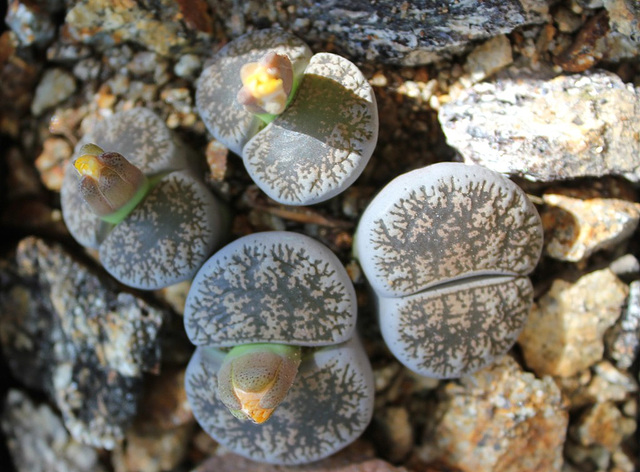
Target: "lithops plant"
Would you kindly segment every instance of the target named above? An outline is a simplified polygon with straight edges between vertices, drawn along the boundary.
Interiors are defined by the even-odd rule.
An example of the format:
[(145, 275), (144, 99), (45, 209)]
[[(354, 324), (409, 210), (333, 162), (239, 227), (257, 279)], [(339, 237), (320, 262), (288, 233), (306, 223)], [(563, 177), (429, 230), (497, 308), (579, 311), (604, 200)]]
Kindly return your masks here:
[(81, 244), (89, 248), (98, 249), (100, 259), (105, 269), (119, 281), (131, 287), (149, 290), (157, 289), (191, 278), (218, 245), (224, 233), (224, 209), (198, 177), (195, 159), (166, 126), (160, 117), (147, 108), (135, 108), (114, 115), (98, 123), (90, 134), (83, 137), (66, 169), (61, 192), (61, 203), (63, 218), (72, 236)]
[(197, 85), (196, 102), (202, 119), (213, 136), (242, 158), (249, 175), (267, 195), (279, 202), (291, 205), (306, 205), (322, 202), (343, 191), (354, 182), (364, 169), (376, 145), (378, 132), (377, 106), (372, 88), (356, 66), (341, 56), (329, 53), (312, 54), (308, 46), (295, 36), (280, 30), (269, 29), (246, 34), (229, 43), (218, 52), (202, 73)]
[(354, 334), (356, 315), (355, 291), (343, 266), (330, 250), (308, 236), (286, 232), (266, 232), (245, 236), (224, 247), (205, 263), (195, 278), (187, 298), (184, 319), (186, 331), (191, 341), (198, 346), (188, 366), (186, 378), (187, 395), (197, 420), (214, 439), (233, 451), (256, 461), (288, 465), (306, 463), (324, 458), (355, 440), (370, 422), (373, 406), (373, 378), (370, 364), (360, 343)]
[(440, 163), (401, 175), (392, 181), (377, 195), (364, 212), (357, 228), (355, 250), (365, 275), (377, 297), (381, 332), (392, 353), (409, 368), (425, 376), (441, 378), (453, 378), (476, 371), (507, 351), (515, 342), (527, 317), (533, 298), (532, 285), (527, 275), (534, 269), (541, 254), (543, 235), (539, 215), (525, 193), (509, 179), (485, 168), (454, 163)]

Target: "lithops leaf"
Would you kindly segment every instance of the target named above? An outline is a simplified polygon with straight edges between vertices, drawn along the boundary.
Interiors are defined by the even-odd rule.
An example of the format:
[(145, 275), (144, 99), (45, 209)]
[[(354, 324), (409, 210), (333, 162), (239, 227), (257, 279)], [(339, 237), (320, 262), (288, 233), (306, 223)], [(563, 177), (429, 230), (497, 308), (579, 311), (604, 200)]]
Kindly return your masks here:
[(65, 173), (61, 189), (61, 208), (64, 221), (69, 231), (75, 240), (80, 244), (86, 247), (94, 249), (98, 248), (100, 243), (106, 234), (109, 225), (101, 220), (99, 216), (93, 212), (89, 205), (84, 200), (78, 187), (80, 178), (73, 165), (73, 162), (69, 162), (65, 169)]
[(179, 171), (164, 177), (126, 219), (113, 228), (100, 246), (100, 258), (106, 270), (120, 281), (132, 287), (151, 290), (170, 285), (193, 277), (206, 258), (212, 251), (223, 230), (223, 223), (214, 198), (205, 186), (186, 171)]
[(377, 106), (372, 88), (356, 66), (340, 56), (328, 53), (320, 53), (313, 56), (305, 72), (294, 101), (285, 111), (247, 143), (242, 152), (244, 163), (253, 180), (269, 196), (279, 202), (292, 205), (314, 204), (328, 199), (343, 191), (354, 182), (364, 169), (376, 145), (378, 132)]
[(244, 64), (260, 61), (268, 52), (287, 55), (292, 64), (294, 77), (300, 75), (306, 66), (312, 54), (308, 46), (298, 38), (281, 30), (268, 29), (246, 34), (230, 42), (213, 57), (210, 65), (204, 69), (198, 81), (196, 93), (196, 102), (201, 118), (213, 136), (234, 152), (240, 155), (247, 140), (257, 132), (262, 122), (237, 102), (236, 97), (242, 86), (240, 71)]
[(542, 226), (536, 209), (521, 189), (511, 181), (497, 173), (478, 166), (468, 166), (456, 163), (440, 163), (410, 172), (394, 179), (378, 194), (363, 214), (358, 228), (357, 251), (363, 270), (376, 292), (382, 296), (399, 296), (413, 294), (439, 284), (466, 277), (490, 274), (524, 275), (533, 270), (540, 256), (542, 245)]
[(302, 464), (318, 460), (328, 456), (348, 445), (362, 433), (370, 421), (373, 407), (373, 377), (370, 364), (363, 349), (358, 340), (354, 338), (345, 343), (318, 349), (302, 361), (298, 375), (287, 396), (266, 423), (259, 425), (236, 419), (217, 397), (217, 373), (220, 366), (220, 354), (210, 348), (198, 347), (189, 364), (186, 375), (186, 392), (196, 418), (203, 428), (217, 441), (232, 451), (256, 461), (287, 465)]
[(393, 354), (406, 366), (423, 375), (439, 378), (453, 378), (479, 370), (510, 349), (515, 342), (526, 321), (533, 297), (533, 290), (528, 277), (497, 276), (447, 285), (441, 288), (434, 288), (414, 295), (397, 298), (380, 298), (379, 303), (381, 329), (384, 338)]
[(346, 271), (336, 256), (325, 246), (309, 237), (295, 233), (274, 231), (254, 234), (243, 237), (221, 249), (205, 263), (193, 281), (186, 304), (184, 316), (185, 328), (190, 339), (195, 345), (230, 346), (248, 343), (268, 342), (307, 346), (327, 345), (345, 341), (351, 337), (355, 324), (357, 306), (354, 289)]

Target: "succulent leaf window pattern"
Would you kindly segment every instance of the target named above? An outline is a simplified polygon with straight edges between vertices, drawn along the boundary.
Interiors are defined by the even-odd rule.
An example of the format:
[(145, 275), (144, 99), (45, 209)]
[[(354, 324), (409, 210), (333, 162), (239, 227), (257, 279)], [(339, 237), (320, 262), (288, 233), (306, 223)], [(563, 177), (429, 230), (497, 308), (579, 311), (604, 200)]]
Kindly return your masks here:
[[(186, 382), (187, 394), (197, 420), (212, 437), (233, 451), (255, 460), (279, 464), (299, 464), (321, 459), (344, 447), (358, 437), (369, 423), (373, 406), (373, 383), (371, 367), (360, 343), (354, 336), (356, 309), (355, 291), (345, 270), (336, 256), (327, 247), (302, 234), (275, 231), (245, 236), (224, 247), (208, 260), (195, 277), (186, 302), (184, 321), (189, 339), (198, 346), (188, 368)], [(239, 383), (260, 386), (254, 391), (238, 392)], [(259, 393), (269, 400), (258, 400), (252, 393)], [(278, 389), (276, 401), (271, 395), (273, 389)], [(286, 382), (280, 375), (286, 367)], [(237, 419), (249, 417), (254, 422)]]
[[(73, 237), (82, 245), (98, 250), (102, 264), (108, 272), (121, 282), (132, 287), (150, 290), (159, 288), (191, 278), (210, 254), (223, 235), (225, 223), (222, 208), (197, 175), (195, 162), (187, 148), (182, 145), (155, 113), (145, 108), (135, 108), (114, 115), (98, 123), (90, 134), (83, 137), (74, 156), (81, 159), (85, 157), (79, 155), (91, 151), (95, 156), (102, 150), (108, 151), (102, 155), (117, 154), (141, 171), (151, 184), (145, 189), (145, 194), (122, 219), (110, 220), (94, 212), (83, 194), (82, 177), (76, 170), (84, 164), (75, 165), (78, 159), (74, 159), (67, 167), (61, 191), (61, 203), (64, 221)], [(88, 143), (97, 144), (94, 150)]]
[[(246, 168), (252, 178), (265, 193), (278, 202), (293, 205), (315, 204), (324, 201), (343, 191), (354, 182), (364, 169), (375, 147), (378, 131), (377, 108), (372, 88), (356, 66), (341, 56), (328, 53), (312, 54), (308, 47), (296, 37), (280, 30), (263, 30), (242, 36), (231, 42), (219, 51), (199, 79), (196, 100), (201, 117), (213, 136), (234, 152), (242, 157)], [(293, 74), (293, 85), (284, 111), (275, 115), (253, 114), (237, 98), (238, 91), (242, 89), (241, 71), (246, 64), (253, 64), (273, 53), (289, 58)]]
[(411, 369), (428, 376), (447, 378), (456, 377), (480, 369), (512, 346), (524, 324), (533, 298), (533, 289), (527, 275), (535, 268), (542, 249), (542, 226), (536, 209), (519, 187), (501, 175), (485, 168), (454, 163), (440, 163), (410, 172), (393, 180), (376, 196), (364, 213), (358, 227), (356, 251), (364, 272), (378, 298), (378, 308), (382, 334), (394, 355)]

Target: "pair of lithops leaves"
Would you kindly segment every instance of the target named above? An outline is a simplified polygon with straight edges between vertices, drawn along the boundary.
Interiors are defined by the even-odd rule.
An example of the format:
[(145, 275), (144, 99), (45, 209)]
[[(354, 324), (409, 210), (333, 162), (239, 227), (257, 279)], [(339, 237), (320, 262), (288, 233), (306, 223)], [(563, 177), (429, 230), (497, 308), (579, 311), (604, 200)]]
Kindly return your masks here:
[(377, 106), (372, 88), (356, 66), (341, 56), (329, 53), (312, 54), (308, 46), (295, 36), (280, 30), (269, 29), (246, 34), (229, 43), (217, 53), (199, 78), (196, 95), (197, 108), (203, 121), (213, 136), (236, 154), (240, 155), (251, 178), (268, 196), (281, 203), (292, 205), (316, 204), (333, 197), (351, 185), (362, 172), (376, 146), (378, 130)]
[(354, 289), (346, 271), (336, 256), (326, 247), (308, 236), (287, 232), (265, 232), (245, 236), (222, 248), (205, 263), (195, 277), (186, 301), (184, 316), (185, 329), (190, 339), (197, 347), (187, 368), (186, 392), (196, 418), (206, 432), (230, 450), (257, 461), (287, 465), (311, 462), (330, 455), (356, 439), (370, 422), (373, 408), (373, 377), (370, 364), (361, 344), (354, 334), (357, 304)]
[(156, 114), (145, 108), (136, 108), (113, 115), (99, 122), (89, 134), (83, 137), (66, 169), (61, 191), (61, 203), (63, 218), (72, 236), (83, 246), (98, 250), (100, 259), (105, 269), (119, 281), (131, 287), (153, 290), (192, 278), (204, 262), (218, 245), (225, 232), (225, 215), (222, 207), (198, 176), (202, 174), (193, 155), (172, 133)]
[(484, 168), (456, 163), (440, 163), (400, 175), (381, 190), (364, 212), (357, 228), (355, 251), (364, 273), (377, 297), (377, 307), (382, 335), (394, 355), (411, 370), (426, 376), (440, 378), (455, 378), (481, 369), (513, 346), (525, 322), (533, 300), (532, 285), (527, 275), (535, 268), (542, 250), (543, 234), (540, 218), (533, 204), (519, 187), (502, 175)]

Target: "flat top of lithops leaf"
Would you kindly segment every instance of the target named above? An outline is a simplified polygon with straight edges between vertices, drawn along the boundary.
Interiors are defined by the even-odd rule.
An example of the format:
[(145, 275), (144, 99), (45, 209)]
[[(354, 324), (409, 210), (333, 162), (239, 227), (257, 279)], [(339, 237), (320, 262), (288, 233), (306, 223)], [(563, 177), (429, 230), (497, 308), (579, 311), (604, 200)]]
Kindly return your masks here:
[(217, 204), (209, 190), (186, 171), (169, 173), (146, 197), (143, 203), (135, 208), (128, 217), (112, 229), (99, 248), (100, 260), (107, 271), (120, 281), (131, 287), (149, 290), (161, 288), (193, 277), (205, 259), (213, 250), (223, 226)]
[(235, 418), (218, 398), (217, 389), (217, 375), (220, 364), (215, 355), (211, 355), (208, 348), (198, 347), (189, 363), (185, 380), (187, 396), (199, 423), (208, 434), (232, 451), (256, 461), (286, 465), (302, 464), (322, 459), (338, 451), (356, 439), (367, 427), (372, 415), (374, 388), (371, 367), (364, 351), (357, 339), (353, 338), (348, 342), (319, 349), (312, 353), (312, 357), (303, 360), (296, 378), (286, 397), (264, 424), (256, 424)]
[(175, 140), (166, 124), (158, 115), (148, 108), (139, 107), (119, 112), (97, 123), (92, 131), (83, 136), (76, 147), (76, 155), (82, 145), (89, 143), (95, 143), (107, 152), (115, 151), (121, 154), (130, 162), (139, 168), (147, 175), (163, 171), (184, 168), (186, 164), (185, 157), (176, 151)]
[(399, 296), (416, 293), (433, 286), (466, 277), (485, 274), (526, 274), (534, 270), (541, 253), (543, 238), (541, 222), (535, 207), (519, 187), (502, 175), (484, 168), (456, 163), (440, 163), (404, 174), (390, 182), (374, 199), (364, 213), (358, 227), (356, 242), (356, 251), (364, 272), (378, 294), (384, 296)]
[(405, 365), (421, 375), (438, 378), (455, 378), (478, 370), (509, 350), (516, 341), (526, 321), (533, 298), (533, 287), (527, 276), (487, 276), (433, 288), (417, 294), (394, 298), (379, 297), (380, 324), (383, 336), (392, 353)]
[(242, 86), (240, 71), (243, 65), (259, 61), (267, 52), (287, 55), (293, 66), (294, 76), (301, 74), (313, 53), (305, 43), (290, 33), (275, 29), (267, 29), (245, 34), (227, 44), (212, 59), (209, 66), (204, 69), (198, 81), (196, 93), (196, 104), (201, 117), (212, 135), (239, 156), (247, 140), (257, 131), (262, 122), (237, 102), (236, 97)]
[(320, 53), (313, 56), (305, 71), (295, 99), (287, 109), (248, 142), (241, 153), (248, 172), (260, 188), (272, 198), (282, 203), (293, 205), (313, 204), (329, 199), (344, 190), (356, 180), (368, 162), (377, 142), (378, 126), (377, 106), (372, 88), (358, 68), (344, 57), (328, 53)]
[(219, 251), (206, 262), (195, 277), (186, 302), (184, 321), (187, 334), (194, 345), (233, 346), (246, 343), (269, 342), (305, 346), (327, 345), (343, 341), (351, 337), (355, 324), (357, 306), (354, 289), (346, 271), (336, 256), (322, 244), (307, 236), (295, 233), (274, 231), (254, 234), (240, 238)]

